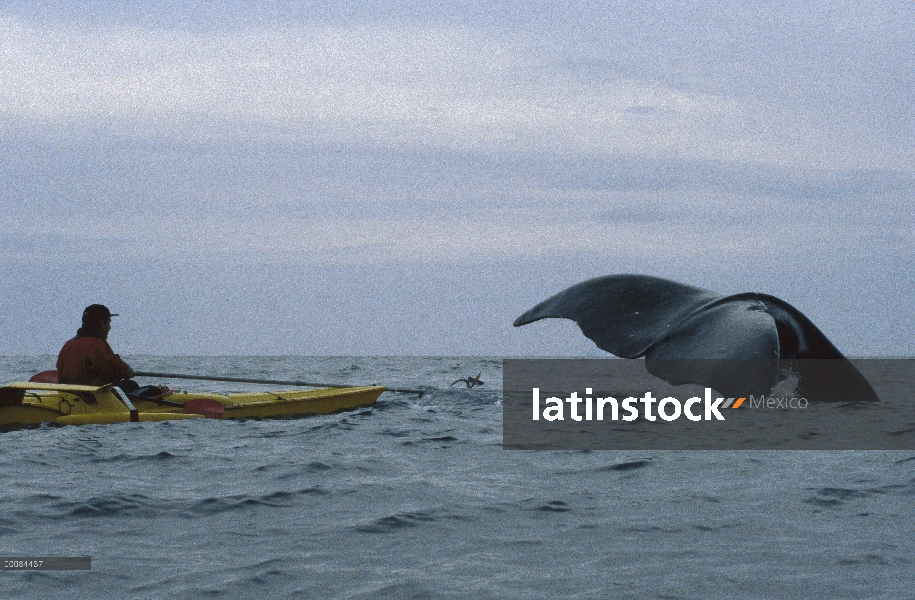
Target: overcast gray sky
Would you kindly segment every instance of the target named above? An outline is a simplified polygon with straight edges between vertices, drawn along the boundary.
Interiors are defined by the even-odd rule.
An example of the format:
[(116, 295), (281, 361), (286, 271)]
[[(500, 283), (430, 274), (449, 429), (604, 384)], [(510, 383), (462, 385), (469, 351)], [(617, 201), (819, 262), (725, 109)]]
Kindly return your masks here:
[(910, 2), (444, 2), (310, 3), (246, 2), (0, 2), (0, 255), (3, 261), (0, 354), (53, 354), (76, 329), (83, 306), (100, 301), (120, 313), (109, 341), (121, 354), (584, 354), (594, 347), (569, 323), (547, 321), (514, 330), (510, 322), (531, 305), (582, 279), (633, 271), (662, 276), (728, 293), (759, 291), (777, 295), (801, 309), (845, 352), (854, 355), (915, 355), (915, 6)]

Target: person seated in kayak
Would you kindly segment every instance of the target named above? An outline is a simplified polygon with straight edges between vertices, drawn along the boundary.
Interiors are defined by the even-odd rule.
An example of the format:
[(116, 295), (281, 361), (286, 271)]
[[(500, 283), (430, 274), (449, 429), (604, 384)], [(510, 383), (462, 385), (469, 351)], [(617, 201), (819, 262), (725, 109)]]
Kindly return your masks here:
[(57, 362), (58, 379), (59, 383), (91, 385), (100, 385), (116, 383), (125, 391), (132, 391), (138, 388), (137, 384), (129, 379), (135, 374), (134, 370), (113, 351), (106, 340), (111, 327), (111, 317), (117, 315), (111, 313), (105, 305), (93, 304), (85, 309), (82, 316), (82, 326), (77, 332), (76, 336), (65, 343), (59, 354)]

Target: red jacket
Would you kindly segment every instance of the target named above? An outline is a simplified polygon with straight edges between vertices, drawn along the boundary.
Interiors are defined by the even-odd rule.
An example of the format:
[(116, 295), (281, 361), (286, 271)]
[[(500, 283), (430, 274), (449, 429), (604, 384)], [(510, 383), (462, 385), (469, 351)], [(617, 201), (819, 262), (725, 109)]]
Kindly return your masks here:
[(107, 342), (99, 338), (86, 336), (88, 337), (76, 337), (66, 342), (59, 354), (57, 362), (58, 380), (62, 383), (97, 385), (112, 383), (131, 376), (133, 372), (130, 366), (122, 360), (119, 355), (115, 354)]

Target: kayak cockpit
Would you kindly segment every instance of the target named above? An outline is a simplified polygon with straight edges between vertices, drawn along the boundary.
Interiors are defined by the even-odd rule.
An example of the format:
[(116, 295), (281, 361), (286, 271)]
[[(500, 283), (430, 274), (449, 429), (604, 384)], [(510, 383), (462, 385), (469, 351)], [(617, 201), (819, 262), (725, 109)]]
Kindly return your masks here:
[(109, 384), (99, 386), (36, 382), (11, 382), (0, 387), (0, 426), (21, 425), (35, 425), (43, 423), (70, 424), (102, 424), (120, 422), (158, 421), (168, 419), (198, 418), (203, 415), (181, 413), (170, 415), (140, 413), (120, 388)]

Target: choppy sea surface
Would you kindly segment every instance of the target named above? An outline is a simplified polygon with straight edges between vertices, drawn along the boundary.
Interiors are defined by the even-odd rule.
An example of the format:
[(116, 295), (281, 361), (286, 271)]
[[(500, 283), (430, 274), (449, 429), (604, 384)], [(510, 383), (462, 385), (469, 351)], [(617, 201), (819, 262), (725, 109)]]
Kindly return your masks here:
[[(522, 451), (502, 449), (501, 359), (472, 357), (125, 357), (137, 370), (261, 378), (312, 380), (429, 389), (424, 397), (384, 393), (375, 406), (351, 412), (286, 420), (199, 420), (23, 429), (1, 433), (0, 556), (92, 556), (92, 571), (0, 571), (0, 598), (25, 598), (910, 598), (915, 597), (915, 451)], [(53, 367), (54, 357), (0, 357), (0, 382), (14, 381)], [(174, 388), (225, 391), (264, 388), (241, 384), (159, 380)], [(467, 389), (449, 384), (482, 371), (483, 388)]]

